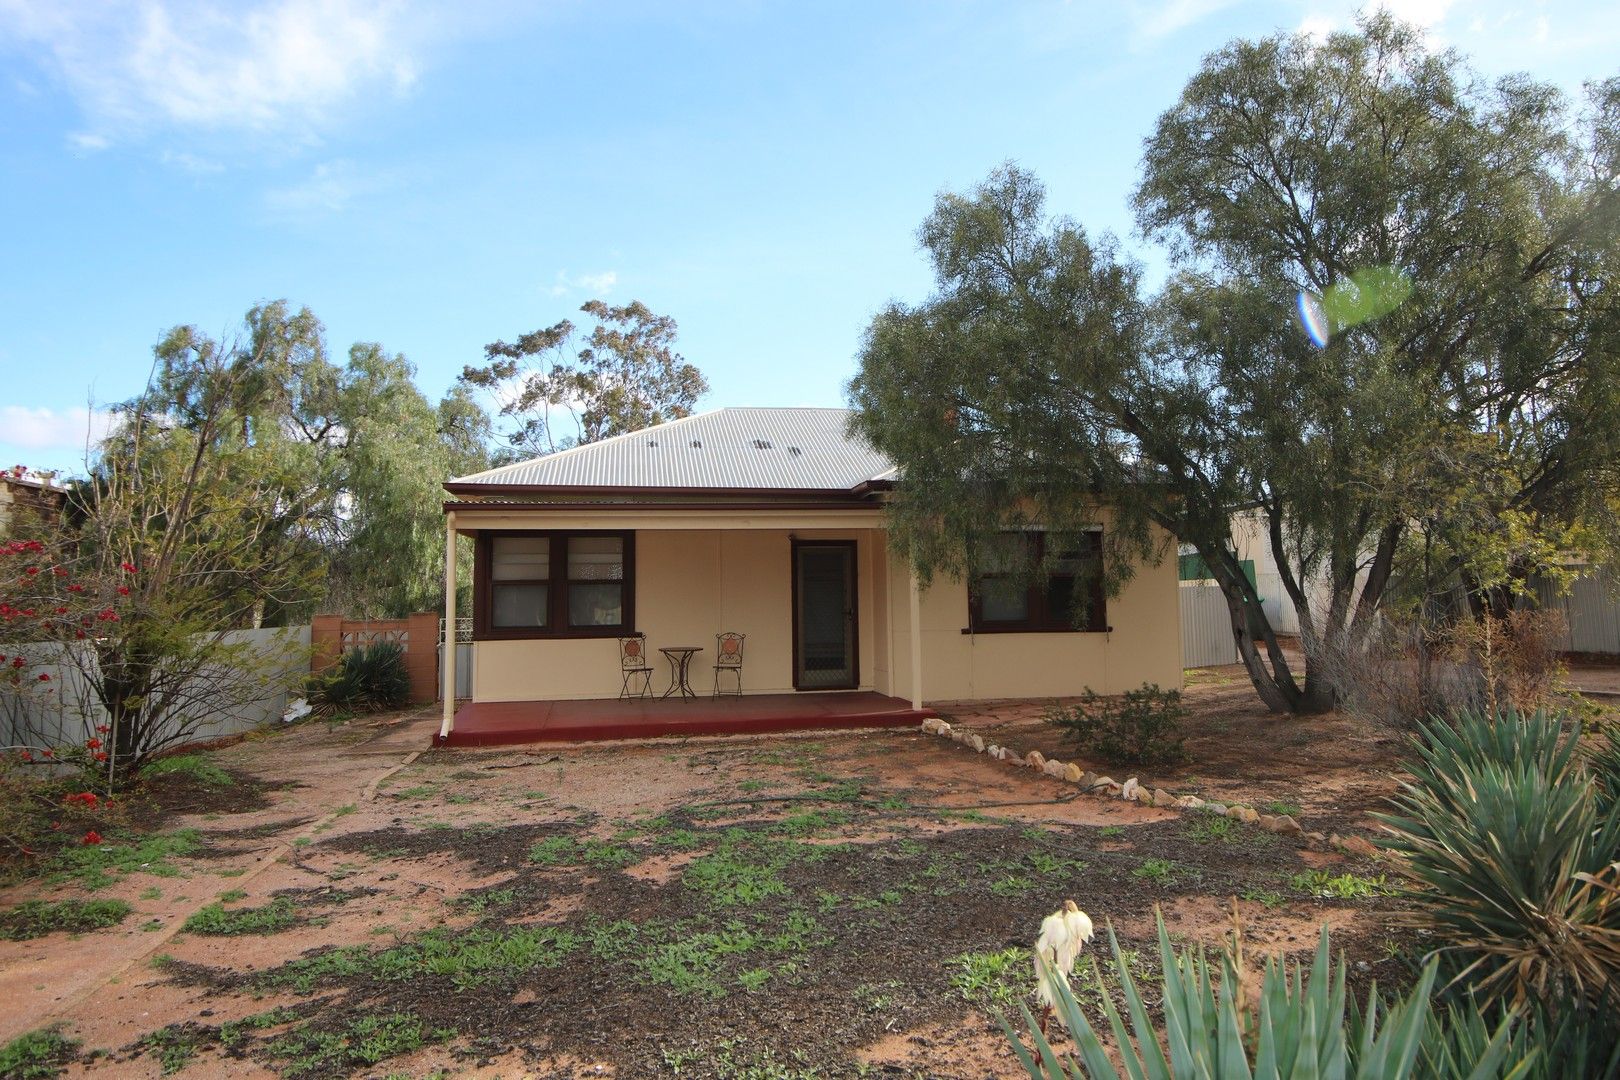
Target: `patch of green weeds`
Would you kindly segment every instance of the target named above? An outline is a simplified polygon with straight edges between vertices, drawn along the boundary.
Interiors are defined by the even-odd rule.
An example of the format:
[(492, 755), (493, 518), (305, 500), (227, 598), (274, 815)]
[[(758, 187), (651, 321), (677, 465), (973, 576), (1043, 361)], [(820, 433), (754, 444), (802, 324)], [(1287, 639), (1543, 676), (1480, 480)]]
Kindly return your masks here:
[(682, 828), (672, 828), (656, 836), (653, 841), (657, 848), (679, 851), (693, 851), (705, 846), (706, 842), (702, 834), (690, 829)]
[(754, 968), (737, 974), (737, 983), (746, 991), (751, 993), (762, 989), (772, 975), (768, 968)]
[(131, 905), (121, 900), (70, 900), (52, 902), (36, 900), (28, 901), (0, 915), (0, 940), (27, 940), (55, 932), (80, 933), (118, 925), (132, 912)]
[(1133, 876), (1150, 880), (1161, 884), (1167, 882), (1173, 877), (1175, 870), (1175, 864), (1169, 860), (1158, 858), (1150, 858), (1143, 861), (1141, 865), (1131, 871)]
[(219, 894), (218, 899), (223, 903), (232, 903), (243, 899), (248, 895), (246, 891), (238, 888), (229, 890)]
[(48, 1080), (57, 1076), (78, 1056), (79, 1041), (62, 1035), (58, 1026), (28, 1032), (0, 1046), (0, 1076), (10, 1080)]
[(408, 788), (392, 793), (399, 798), (417, 800), (426, 799), (435, 796), (439, 789), (434, 785), (422, 785)]
[(352, 1020), (337, 1031), (302, 1030), (278, 1038), (267, 1045), (266, 1053), (283, 1062), (283, 1075), (291, 1078), (338, 1073), (345, 1074), (453, 1037), (454, 1029), (429, 1027), (411, 1013), (393, 1013), (381, 1016), (363, 1016)]
[(1280, 906), (1284, 901), (1284, 897), (1274, 890), (1252, 887), (1241, 893), (1241, 898), (1248, 901), (1260, 903), (1268, 909)]
[(52, 881), (75, 880), (89, 890), (97, 890), (114, 884), (121, 876), (138, 872), (167, 877), (177, 877), (181, 871), (168, 860), (192, 854), (201, 846), (198, 831), (188, 829), (147, 837), (132, 843), (106, 843), (68, 848), (58, 856)]
[(1302, 814), (1302, 807), (1298, 804), (1281, 800), (1271, 800), (1261, 805), (1259, 809), (1264, 813), (1277, 816), (1284, 815), (1297, 818)]
[(183, 932), (213, 936), (262, 935), (278, 933), (294, 926), (298, 920), (293, 902), (288, 897), (279, 897), (262, 906), (228, 910), (219, 902), (209, 904), (192, 914), (181, 927)]
[(286, 986), (305, 994), (319, 985), (364, 975), (387, 980), (407, 980), (431, 975), (447, 977), (459, 991), (478, 986), (496, 978), (510, 977), (535, 968), (554, 967), (576, 949), (581, 939), (576, 932), (553, 926), (519, 926), (500, 930), (478, 927), (458, 933), (440, 929), (428, 931), (417, 938), (374, 953), (361, 946), (342, 947), (291, 961), (261, 976), (266, 986)]
[(1020, 895), (1037, 887), (1036, 881), (1032, 878), (1020, 875), (1005, 875), (992, 882), (988, 888), (991, 893), (998, 896), (1007, 896)]
[(222, 1045), (229, 1049), (236, 1049), (246, 1041), (247, 1033), (251, 1031), (260, 1031), (290, 1023), (298, 1019), (299, 1014), (298, 1010), (290, 1007), (283, 1006), (248, 1016), (236, 1021), (227, 1021), (219, 1027), (219, 1038)]
[(137, 1044), (141, 1050), (156, 1057), (165, 1076), (182, 1071), (211, 1040), (209, 1035), (194, 1024), (174, 1024), (151, 1032), (141, 1038)]
[(1238, 823), (1233, 819), (1220, 815), (1209, 813), (1200, 813), (1189, 816), (1187, 824), (1183, 831), (1185, 836), (1191, 840), (1205, 843), (1228, 842), (1238, 837)]
[(1289, 881), (1291, 887), (1318, 897), (1336, 899), (1362, 899), (1390, 893), (1395, 891), (1386, 881), (1384, 876), (1369, 877), (1348, 873), (1335, 875), (1324, 869), (1315, 869), (1295, 875)]
[(162, 898), (162, 890), (154, 886), (145, 889), (140, 893), (139, 899), (148, 901)]
[(1116, 838), (1123, 835), (1124, 829), (1120, 826), (1105, 826), (1100, 829), (1100, 836), (1104, 838)]
[(730, 830), (717, 849), (696, 859), (684, 869), (682, 880), (684, 885), (698, 892), (716, 907), (732, 907), (752, 904), (773, 896), (784, 895), (790, 892), (781, 877), (782, 870), (796, 857), (803, 857), (806, 853), (792, 845), (760, 843), (753, 840), (742, 830)]
[(980, 1005), (990, 1005), (1006, 1010), (1020, 1001), (1031, 984), (1032, 960), (1028, 949), (1016, 947), (997, 952), (961, 954), (950, 961), (951, 971), (949, 981), (965, 1000)]
[(577, 866), (582, 865), (601, 870), (621, 870), (639, 861), (641, 856), (633, 849), (625, 845), (596, 839), (578, 840), (571, 837), (558, 836), (548, 838), (533, 845), (529, 853), (530, 861), (543, 865), (560, 866)]
[(772, 786), (768, 781), (757, 779), (744, 780), (737, 785), (740, 792), (747, 793), (754, 793), (768, 788)]
[(515, 899), (516, 891), (510, 887), (476, 893), (465, 893), (455, 899), (454, 903), (473, 914), (481, 916), (490, 906), (504, 906), (509, 904)]
[(205, 785), (213, 787), (226, 787), (235, 785), (235, 779), (226, 771), (209, 761), (205, 755), (198, 753), (172, 755), (154, 761), (142, 768), (142, 778), (148, 780), (158, 776), (177, 775), (185, 776)]
[(826, 831), (848, 823), (852, 820), (852, 816), (848, 811), (837, 809), (808, 811), (783, 818), (772, 827), (771, 831), (779, 835), (792, 836), (807, 836)]

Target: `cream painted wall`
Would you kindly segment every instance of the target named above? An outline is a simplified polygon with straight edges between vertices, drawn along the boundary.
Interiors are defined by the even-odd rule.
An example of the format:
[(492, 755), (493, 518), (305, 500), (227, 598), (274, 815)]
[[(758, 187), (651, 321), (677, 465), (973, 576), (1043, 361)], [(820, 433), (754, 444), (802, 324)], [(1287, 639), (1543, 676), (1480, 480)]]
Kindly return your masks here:
[[(791, 539), (849, 539), (857, 541), (858, 637), (861, 689), (874, 689), (878, 672), (886, 669), (886, 634), (877, 634), (877, 602), (882, 596), (886, 558), (881, 549), (883, 532), (874, 530), (675, 530), (640, 530), (636, 536), (635, 608), (637, 628), (646, 634), (654, 671), (653, 688), (659, 694), (669, 685), (668, 665), (657, 649), (668, 644), (702, 646), (690, 665), (690, 685), (700, 694), (712, 693), (716, 633), (731, 631), (746, 634), (743, 688), (747, 694), (793, 692), (791, 604)], [(601, 698), (620, 694), (617, 639), (603, 639), (487, 641), (475, 643), (474, 701)]]
[[(923, 694), (929, 702), (1026, 697), (1064, 697), (1082, 694), (1088, 685), (1099, 694), (1118, 694), (1150, 681), (1168, 689), (1182, 686), (1178, 567), (1172, 553), (1156, 565), (1143, 565), (1117, 596), (1108, 600), (1109, 633), (963, 634), (969, 620), (966, 582), (938, 580), (922, 594)], [(902, 556), (890, 555), (890, 591), (895, 612), (894, 677), (891, 694), (909, 697), (911, 684), (909, 600), (909, 570)]]

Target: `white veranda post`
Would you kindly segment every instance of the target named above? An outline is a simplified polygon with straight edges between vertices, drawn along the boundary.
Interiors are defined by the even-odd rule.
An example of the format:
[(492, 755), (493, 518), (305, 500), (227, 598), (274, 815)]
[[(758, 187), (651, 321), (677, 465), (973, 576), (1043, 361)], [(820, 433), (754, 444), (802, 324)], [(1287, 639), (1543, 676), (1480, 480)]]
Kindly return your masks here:
[(456, 664), (458, 639), (456, 599), (457, 593), (457, 534), (454, 512), (449, 512), (446, 517), (445, 554), (445, 573), (444, 630), (441, 635), (441, 663), (443, 708), (440, 736), (445, 739), (453, 730), (457, 682)]
[(923, 686), (922, 663), (923, 653), (921, 633), (921, 591), (914, 565), (910, 572), (909, 590), (910, 594), (910, 640), (912, 688), (911, 701), (913, 709), (921, 710), (923, 703)]

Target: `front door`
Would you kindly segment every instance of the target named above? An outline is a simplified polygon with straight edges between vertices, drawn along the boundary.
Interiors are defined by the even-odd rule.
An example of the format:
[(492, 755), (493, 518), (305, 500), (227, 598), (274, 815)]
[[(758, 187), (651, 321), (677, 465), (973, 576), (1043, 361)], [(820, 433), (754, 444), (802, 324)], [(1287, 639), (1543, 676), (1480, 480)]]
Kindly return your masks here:
[(796, 541), (793, 546), (794, 602), (794, 685), (799, 690), (852, 689), (858, 687), (856, 608), (856, 545), (854, 541)]

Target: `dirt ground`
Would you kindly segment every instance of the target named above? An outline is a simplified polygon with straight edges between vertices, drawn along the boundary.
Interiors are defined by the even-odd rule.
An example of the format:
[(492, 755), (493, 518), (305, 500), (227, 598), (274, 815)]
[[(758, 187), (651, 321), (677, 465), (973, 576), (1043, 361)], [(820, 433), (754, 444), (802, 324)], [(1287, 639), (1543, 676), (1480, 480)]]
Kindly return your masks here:
[[(1388, 895), (1328, 900), (1298, 878), (1317, 869), (1375, 886), (1386, 867), (1311, 850), (1257, 829), (1099, 797), (913, 730), (429, 751), (430, 715), (336, 725), (312, 722), (210, 753), (233, 779), (212, 785), (177, 776), (150, 796), (142, 819), (157, 838), (195, 835), (188, 850), (132, 863), (92, 894), (79, 878), (0, 891), (0, 911), (28, 900), (91, 896), (127, 900), (134, 913), (106, 930), (0, 942), (0, 1042), (55, 1023), (81, 1044), (67, 1076), (413, 1077), (982, 1078), (1021, 1075), (993, 1016), (1031, 998), (1030, 946), (1042, 917), (1072, 897), (1099, 925), (1113, 924), (1133, 974), (1151, 976), (1158, 966), (1151, 913), (1159, 905), (1176, 940), (1219, 943), (1234, 897), (1256, 950), (1304, 954), (1329, 922), (1358, 982), (1400, 983), (1409, 971)], [(1399, 739), (1338, 716), (1301, 720), (1265, 714), (1240, 671), (1218, 670), (1191, 678), (1191, 765), (1140, 779), (1203, 797), (1296, 807), (1307, 830), (1369, 832), (1368, 813), (1391, 788)], [(1009, 703), (941, 710), (1004, 744), (1077, 760), (1040, 721), (1043, 705)], [(1087, 952), (1107, 956), (1104, 933)]]

